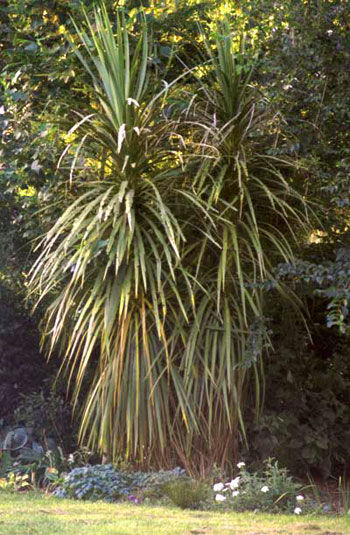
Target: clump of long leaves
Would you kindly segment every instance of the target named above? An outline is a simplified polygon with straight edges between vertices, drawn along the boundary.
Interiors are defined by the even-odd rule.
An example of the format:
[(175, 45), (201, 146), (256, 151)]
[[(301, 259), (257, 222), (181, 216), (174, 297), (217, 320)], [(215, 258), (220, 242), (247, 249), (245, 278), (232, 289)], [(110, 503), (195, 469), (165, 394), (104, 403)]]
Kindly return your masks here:
[[(181, 177), (181, 169), (172, 156), (169, 125), (161, 116), (163, 94), (151, 90), (148, 84), (147, 66), (149, 51), (147, 28), (143, 22), (139, 40), (131, 43), (124, 21), (118, 16), (116, 34), (104, 7), (95, 10), (94, 27), (86, 16), (87, 31), (76, 28), (80, 44), (71, 44), (92, 78), (98, 109), (83, 117), (73, 129), (79, 137), (71, 168), (71, 203), (48, 232), (40, 245), (41, 252), (32, 271), (31, 289), (35, 292), (39, 291), (42, 299), (49, 294), (55, 296), (46, 311), (44, 336), (49, 339), (50, 350), (59, 345), (64, 352), (66, 365), (75, 380), (75, 395), (76, 399), (93, 362), (95, 374), (86, 403), (82, 423), (82, 438), (88, 435), (91, 444), (114, 456), (122, 452), (132, 456), (142, 456), (143, 447), (164, 449), (171, 434), (173, 406), (190, 425), (195, 425), (191, 408), (186, 398), (178, 371), (169, 352), (167, 333), (174, 331), (174, 324), (187, 320), (183, 302), (184, 294), (191, 295), (191, 285), (179, 258), (184, 241), (182, 216), (174, 213), (177, 203), (176, 185)], [(78, 164), (84, 154), (92, 159), (92, 167), (78, 170)]]
[[(190, 220), (195, 231), (187, 239), (194, 245), (186, 267), (196, 278), (195, 292), (196, 311), (182, 358), (186, 391), (190, 393), (200, 433), (180, 435), (184, 439), (178, 446), (179, 451), (187, 451), (194, 459), (197, 444), (201, 453), (205, 447), (207, 456), (214, 454), (216, 462), (237, 451), (238, 428), (244, 434), (243, 414), (247, 385), (246, 375), (249, 369), (254, 370), (257, 411), (261, 406), (262, 391), (260, 387), (263, 381), (260, 356), (271, 345), (264, 317), (264, 293), (259, 288), (263, 280), (273, 280), (272, 266), (282, 259), (292, 263), (299, 238), (307, 235), (308, 223), (307, 208), (301, 194), (292, 185), (300, 173), (297, 163), (277, 151), (278, 126), (268, 102), (251, 83), (254, 63), (244, 51), (244, 38), (240, 43), (240, 49), (235, 52), (235, 41), (228, 20), (218, 23), (214, 43), (202, 34), (207, 54), (205, 61), (207, 74), (197, 79), (199, 89), (186, 112), (185, 129), (189, 127), (192, 137), (188, 144), (195, 150), (188, 161), (187, 171), (193, 175), (190, 194), (198, 209)], [(297, 299), (276, 283), (276, 291), (284, 298), (299, 306)]]
[[(185, 121), (174, 122), (163, 113), (172, 88), (157, 92), (156, 84), (149, 83), (149, 38), (146, 23), (142, 21), (139, 39), (134, 40), (123, 17), (117, 16), (115, 30), (103, 6), (95, 10), (93, 25), (86, 15), (86, 30), (76, 27), (76, 36), (71, 38), (72, 47), (92, 79), (95, 101), (93, 110), (81, 118), (71, 131), (76, 137), (64, 210), (39, 244), (39, 255), (31, 272), (30, 291), (49, 301), (42, 326), (50, 351), (59, 346), (64, 356), (64, 365), (73, 383), (76, 400), (94, 370), (82, 417), (81, 438), (114, 458), (120, 455), (158, 465), (170, 464), (176, 455), (192, 471), (206, 469), (201, 464), (207, 455), (209, 463), (226, 463), (237, 450), (239, 426), (244, 435), (243, 411), (248, 369), (254, 369), (258, 402), (260, 355), (269, 342), (263, 319), (263, 295), (258, 283), (270, 275), (275, 261), (293, 259), (293, 241), (307, 221), (301, 197), (290, 185), (291, 162), (266, 152), (274, 131), (266, 102), (260, 100), (249, 83), (250, 74), (238, 69), (228, 24), (222, 25), (214, 48), (206, 41), (210, 65), (208, 78), (197, 81), (198, 96), (189, 103)], [(46, 210), (57, 211), (57, 202)]]

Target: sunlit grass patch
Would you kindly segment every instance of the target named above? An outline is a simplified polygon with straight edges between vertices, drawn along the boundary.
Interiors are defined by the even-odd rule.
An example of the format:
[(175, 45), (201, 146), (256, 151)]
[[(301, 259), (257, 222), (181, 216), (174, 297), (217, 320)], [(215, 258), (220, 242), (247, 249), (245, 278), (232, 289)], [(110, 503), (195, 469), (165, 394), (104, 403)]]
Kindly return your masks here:
[(266, 534), (311, 535), (347, 535), (350, 531), (350, 519), (346, 517), (297, 517), (289, 515), (276, 515), (245, 513), (240, 514), (202, 511), (184, 511), (175, 508), (125, 504), (110, 504), (99, 502), (93, 503), (62, 500), (35, 493), (12, 494), (1, 492), (0, 497), (0, 535), (42, 535), (81, 535), (134, 535), (138, 534), (177, 535), (203, 534), (210, 535), (262, 535)]

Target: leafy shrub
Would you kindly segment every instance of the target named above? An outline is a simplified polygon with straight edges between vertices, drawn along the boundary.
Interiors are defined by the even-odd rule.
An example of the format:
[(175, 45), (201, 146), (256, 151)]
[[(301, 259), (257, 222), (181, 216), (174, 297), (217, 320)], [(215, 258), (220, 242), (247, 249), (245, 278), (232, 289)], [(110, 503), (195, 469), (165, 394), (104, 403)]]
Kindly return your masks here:
[(202, 482), (187, 479), (185, 480), (180, 480), (170, 483), (164, 487), (164, 491), (174, 504), (183, 509), (198, 509), (204, 507), (209, 496), (208, 487)]
[(166, 484), (172, 481), (184, 476), (184, 471), (178, 468), (171, 471), (162, 471), (155, 473), (146, 473), (140, 472), (128, 473), (116, 470), (110, 463), (109, 465), (102, 465), (88, 466), (81, 468), (76, 468), (66, 475), (62, 484), (55, 492), (55, 495), (59, 497), (69, 497), (77, 499), (88, 499), (92, 500), (103, 499), (108, 501), (112, 501), (133, 496), (132, 492), (140, 492), (142, 495), (145, 491), (158, 493)]
[(278, 467), (278, 462), (270, 459), (265, 462), (266, 466), (262, 473), (255, 472), (250, 474), (246, 469), (244, 463), (239, 463), (240, 471), (240, 475), (235, 478), (228, 483), (216, 483), (213, 488), (216, 493), (215, 498), (217, 502), (230, 508), (236, 511), (263, 511), (273, 513), (282, 512), (293, 512), (299, 514), (309, 509), (311, 505), (308, 499), (301, 494), (301, 486), (293, 480), (286, 469)]
[(79, 499), (89, 499), (93, 500), (102, 499), (106, 499), (111, 502), (119, 498), (123, 495), (127, 495), (131, 491), (130, 484), (131, 482), (128, 475), (116, 471), (112, 465), (95, 465), (97, 466), (86, 467), (73, 469), (65, 478), (60, 488), (54, 494), (59, 497), (69, 497)]
[(0, 395), (1, 417), (9, 421), (18, 402), (19, 394), (25, 395), (34, 390), (42, 388), (44, 380), (53, 369), (45, 366), (45, 361), (39, 350), (39, 336), (33, 319), (29, 317), (24, 307), (21, 295), (7, 286), (2, 279), (1, 267), (0, 269)]
[(40, 487), (45, 486), (49, 483), (45, 475), (54, 472), (58, 475), (58, 470), (54, 465), (50, 451), (36, 458), (30, 458), (30, 449), (28, 455), (24, 454), (23, 458), (19, 457), (13, 461), (9, 474), (13, 474), (19, 478), (26, 477), (30, 480), (33, 487)]
[(266, 391), (267, 393), (263, 416), (257, 422), (251, 418), (248, 433), (250, 449), (245, 455), (249, 456), (249, 461), (260, 465), (261, 461), (269, 457), (275, 457), (295, 475), (301, 476), (310, 471), (314, 476), (326, 478), (336, 475), (340, 477), (349, 465), (350, 417), (349, 407), (350, 401), (350, 370), (349, 365), (350, 341), (349, 337), (341, 337), (336, 331), (329, 335), (329, 330), (322, 323), (323, 312), (320, 308), (317, 314), (314, 307), (313, 313), (312, 340), (303, 334), (301, 327), (293, 327), (284, 314), (275, 315), (279, 330), (272, 340), (277, 356), (265, 360)]
[(129, 474), (132, 478), (132, 484), (133, 490), (138, 490), (142, 492), (142, 496), (147, 494), (147, 497), (158, 497), (162, 495), (165, 487), (172, 483), (181, 479), (185, 476), (185, 470), (176, 467), (175, 469), (167, 471), (149, 472), (140, 472), (140, 471)]
[(1, 478), (5, 477), (10, 470), (11, 469), (12, 461), (11, 455), (6, 451), (0, 450), (0, 478)]
[(66, 451), (71, 451), (76, 445), (74, 424), (72, 420), (72, 414), (71, 405), (64, 395), (58, 393), (53, 389), (47, 389), (47, 391), (33, 392), (25, 395), (21, 395), (21, 400), (14, 412), (13, 418), (16, 423), (23, 422), (27, 428), (33, 428), (33, 438), (41, 444), (44, 450), (55, 449), (54, 443), (62, 445)]
[(47, 451), (41, 454), (37, 451), (30, 448), (22, 448), (18, 457), (13, 457), (9, 451), (4, 450), (0, 452), (0, 477), (4, 481), (10, 481), (12, 476), (28, 479), (31, 483), (31, 488), (44, 488), (49, 491), (56, 489), (63, 481), (65, 475), (73, 469), (80, 466), (84, 466), (91, 457), (91, 452), (83, 448), (72, 453), (67, 456), (59, 446), (55, 451)]
[(19, 475), (12, 472), (5, 478), (0, 478), (0, 490), (10, 491), (14, 492), (26, 490), (30, 490), (32, 487), (27, 474), (23, 475)]

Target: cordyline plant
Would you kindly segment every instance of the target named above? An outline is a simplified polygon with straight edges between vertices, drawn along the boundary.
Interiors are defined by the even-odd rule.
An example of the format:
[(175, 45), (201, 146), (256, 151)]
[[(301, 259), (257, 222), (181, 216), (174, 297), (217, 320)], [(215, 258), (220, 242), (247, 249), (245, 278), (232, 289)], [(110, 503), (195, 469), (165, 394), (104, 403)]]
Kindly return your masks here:
[[(191, 197), (200, 210), (191, 218), (196, 232), (186, 239), (192, 243), (192, 269), (185, 265), (199, 283), (194, 285), (196, 308), (182, 360), (186, 390), (191, 392), (192, 404), (200, 431), (196, 438), (191, 434), (183, 435), (180, 450), (190, 452), (194, 456), (193, 444), (197, 443), (200, 463), (204, 437), (206, 437), (206, 456), (215, 455), (215, 462), (237, 451), (238, 427), (245, 437), (243, 415), (247, 385), (247, 371), (253, 370), (255, 379), (256, 407), (259, 412), (262, 379), (259, 356), (271, 345), (264, 319), (264, 295), (260, 282), (274, 279), (272, 268), (280, 261), (292, 262), (298, 240), (309, 232), (308, 210), (301, 195), (292, 185), (300, 174), (297, 163), (290, 158), (277, 156), (278, 126), (268, 102), (250, 82), (253, 74), (252, 60), (244, 49), (244, 38), (235, 44), (229, 21), (218, 22), (213, 44), (202, 32), (207, 54), (205, 65), (210, 65), (206, 74), (197, 79), (199, 88), (186, 112), (187, 121), (182, 126), (191, 130), (193, 154), (188, 159), (188, 171), (192, 170)], [(295, 296), (276, 282), (275, 289), (281, 297), (300, 310), (300, 304)], [(195, 366), (198, 376), (191, 373)]]
[[(151, 88), (148, 61), (150, 42), (145, 21), (141, 22), (140, 36), (135, 45), (122, 15), (116, 15), (116, 32), (103, 6), (94, 10), (93, 24), (86, 15), (86, 29), (77, 28), (71, 44), (92, 80), (96, 107), (73, 127), (76, 137), (64, 210), (38, 245), (39, 254), (31, 272), (30, 292), (50, 301), (43, 320), (43, 340), (48, 343), (49, 354), (58, 347), (64, 356), (64, 365), (74, 383), (74, 395), (77, 400), (93, 370), (94, 376), (86, 396), (81, 423), (81, 439), (113, 458), (121, 456), (156, 466), (167, 466), (180, 459), (193, 474), (215, 463), (225, 464), (237, 456), (239, 428), (244, 435), (243, 409), (249, 368), (255, 371), (258, 406), (260, 355), (269, 342), (263, 322), (263, 294), (258, 285), (269, 276), (275, 262), (293, 260), (293, 244), (307, 224), (307, 215), (301, 197), (291, 186), (292, 163), (268, 153), (275, 128), (267, 104), (249, 84), (250, 74), (236, 64), (229, 24), (219, 25), (215, 47), (206, 39), (208, 76), (194, 81), (197, 96), (189, 102), (186, 114), (175, 120), (165, 113), (175, 83), (160, 91)], [(54, 214), (60, 200), (45, 209)]]

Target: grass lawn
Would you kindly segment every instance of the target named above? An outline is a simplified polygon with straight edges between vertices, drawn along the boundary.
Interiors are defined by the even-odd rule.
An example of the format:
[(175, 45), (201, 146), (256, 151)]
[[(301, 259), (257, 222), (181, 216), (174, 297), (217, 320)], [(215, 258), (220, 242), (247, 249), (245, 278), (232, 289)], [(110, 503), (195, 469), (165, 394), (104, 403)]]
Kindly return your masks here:
[(266, 535), (270, 534), (307, 535), (348, 535), (350, 531), (350, 517), (315, 517), (279, 516), (247, 513), (243, 514), (195, 511), (183, 511), (173, 508), (126, 504), (115, 504), (80, 502), (59, 499), (34, 493), (22, 494), (11, 494), (0, 490), (0, 535), (144, 535), (152, 534), (159, 535), (226, 535), (230, 534), (245, 535)]

